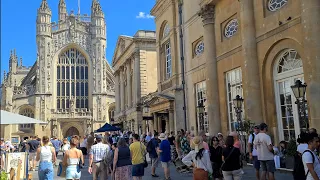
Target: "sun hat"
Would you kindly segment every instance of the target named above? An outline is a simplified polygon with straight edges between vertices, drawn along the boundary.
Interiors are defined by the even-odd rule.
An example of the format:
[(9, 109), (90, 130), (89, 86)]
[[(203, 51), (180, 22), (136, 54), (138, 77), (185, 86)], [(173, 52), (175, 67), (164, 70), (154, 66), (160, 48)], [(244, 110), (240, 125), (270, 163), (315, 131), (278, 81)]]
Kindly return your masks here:
[(203, 148), (203, 141), (201, 137), (199, 136), (197, 136), (193, 138), (191, 142), (191, 148), (195, 150), (195, 152), (197, 152), (201, 149)]
[(161, 141), (166, 139), (166, 134), (165, 133), (161, 133), (159, 137), (158, 137)]
[(223, 136), (223, 134), (219, 132), (217, 135), (218, 137), (219, 135)]

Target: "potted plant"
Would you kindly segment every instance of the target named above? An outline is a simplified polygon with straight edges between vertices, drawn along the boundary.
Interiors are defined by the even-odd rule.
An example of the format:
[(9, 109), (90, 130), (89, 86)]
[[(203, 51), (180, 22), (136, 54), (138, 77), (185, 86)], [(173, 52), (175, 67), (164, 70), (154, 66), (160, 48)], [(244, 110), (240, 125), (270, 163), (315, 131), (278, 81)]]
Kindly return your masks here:
[(288, 142), (287, 147), (287, 152), (285, 156), (285, 160), (286, 168), (289, 169), (293, 169), (294, 167), (294, 156), (297, 150), (297, 144), (295, 140), (293, 139), (292, 139)]

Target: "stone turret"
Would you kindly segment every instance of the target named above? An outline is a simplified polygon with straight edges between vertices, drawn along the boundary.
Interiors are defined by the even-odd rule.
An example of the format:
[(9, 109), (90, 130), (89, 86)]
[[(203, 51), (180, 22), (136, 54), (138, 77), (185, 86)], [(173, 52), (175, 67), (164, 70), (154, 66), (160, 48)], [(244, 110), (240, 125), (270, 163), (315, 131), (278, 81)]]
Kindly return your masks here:
[(66, 20), (67, 14), (67, 10), (65, 0), (60, 0), (59, 3), (58, 8), (59, 22), (62, 22)]
[(104, 13), (103, 12), (100, 4), (97, 0), (93, 0), (92, 2), (91, 11), (91, 22), (92, 27), (91, 29), (93, 34), (95, 38), (101, 38), (105, 39), (106, 37), (106, 25), (104, 17)]
[(51, 18), (52, 16), (51, 9), (50, 9), (46, 0), (44, 0), (42, 1), (37, 13), (37, 22), (36, 20), (37, 28), (37, 36), (46, 36), (51, 37)]
[(14, 49), (13, 53), (11, 50), (9, 61), (9, 68), (11, 73), (14, 74), (17, 72), (17, 68), (18, 64), (17, 63), (17, 59), (16, 50)]

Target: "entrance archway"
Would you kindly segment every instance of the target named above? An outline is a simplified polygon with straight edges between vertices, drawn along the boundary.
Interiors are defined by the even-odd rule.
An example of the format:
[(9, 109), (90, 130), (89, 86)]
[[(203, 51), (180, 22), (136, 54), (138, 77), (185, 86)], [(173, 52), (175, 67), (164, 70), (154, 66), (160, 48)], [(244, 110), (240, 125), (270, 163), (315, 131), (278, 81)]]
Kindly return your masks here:
[(74, 127), (70, 127), (66, 132), (65, 138), (66, 137), (67, 137), (75, 135), (79, 135), (79, 130), (78, 129)]

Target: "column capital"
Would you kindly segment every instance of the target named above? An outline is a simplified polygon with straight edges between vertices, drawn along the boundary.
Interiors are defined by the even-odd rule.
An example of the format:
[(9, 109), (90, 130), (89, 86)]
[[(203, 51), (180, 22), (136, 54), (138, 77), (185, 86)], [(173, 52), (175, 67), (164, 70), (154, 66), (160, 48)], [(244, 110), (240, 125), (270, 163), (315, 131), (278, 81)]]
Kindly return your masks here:
[(137, 48), (137, 50), (136, 48), (133, 54), (134, 59), (140, 58), (140, 49)]
[(214, 24), (215, 18), (215, 6), (211, 4), (206, 4), (208, 5), (204, 5), (198, 13), (199, 16), (201, 16), (203, 24), (203, 26), (207, 25), (208, 24)]

